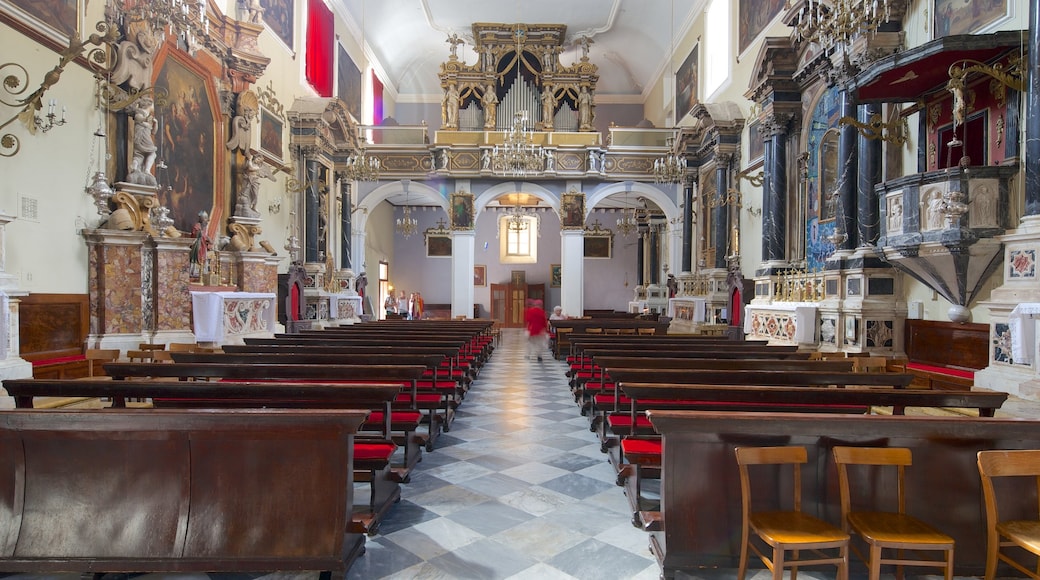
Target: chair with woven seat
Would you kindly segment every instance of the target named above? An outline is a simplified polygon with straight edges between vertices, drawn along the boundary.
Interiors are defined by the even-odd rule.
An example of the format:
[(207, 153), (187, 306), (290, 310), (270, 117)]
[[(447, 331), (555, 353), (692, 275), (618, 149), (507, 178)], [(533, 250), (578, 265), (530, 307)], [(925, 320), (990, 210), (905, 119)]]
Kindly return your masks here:
[[(853, 544), (853, 549), (868, 565), (870, 580), (878, 580), (882, 564), (897, 564), (897, 578), (903, 578), (902, 569), (904, 565), (943, 568), (945, 580), (951, 580), (953, 572), (954, 538), (906, 513), (905, 482), (905, 468), (913, 463), (909, 448), (891, 447), (855, 447), (837, 446), (832, 451), (838, 470), (843, 527), (847, 531), (862, 538), (869, 547), (868, 557), (864, 558)], [(853, 510), (849, 472), (849, 466), (862, 466), (866, 469), (872, 469), (869, 479), (856, 479), (870, 482), (872, 487), (879, 486), (880, 469), (895, 467), (896, 511), (881, 511), (876, 505)], [(918, 557), (914, 559), (904, 558), (904, 550), (916, 552), (927, 551), (941, 551), (942, 559)], [(856, 497), (871, 497), (868, 489), (861, 489)], [(885, 557), (884, 550), (897, 550), (895, 557)]]
[(986, 514), (987, 548), (985, 580), (994, 580), (998, 565), (1001, 560), (1032, 579), (1040, 579), (1039, 568), (1030, 569), (1011, 557), (1004, 548), (1019, 548), (1040, 557), (1040, 519), (1037, 515), (1035, 502), (1031, 507), (1032, 519), (1000, 519), (1000, 512), (993, 482), (995, 477), (1030, 477), (1037, 487), (1036, 493), (1040, 493), (1040, 450), (990, 450), (977, 452), (977, 464), (980, 475)]
[[(735, 450), (740, 476), (742, 507), (741, 550), (737, 579), (744, 580), (749, 550), (755, 553), (772, 573), (774, 580), (782, 580), (784, 568), (791, 568), (791, 579), (795, 580), (799, 567), (814, 565), (837, 565), (837, 580), (848, 580), (848, 562), (849, 534), (839, 528), (801, 511), (801, 465), (807, 462), (807, 449), (797, 446), (779, 447), (739, 447)], [(790, 466), (793, 479), (793, 508), (788, 510), (752, 511), (750, 466)], [(771, 557), (751, 540), (751, 531), (771, 549)], [(803, 550), (810, 551), (814, 557), (802, 559), (798, 553)], [(826, 554), (821, 550), (837, 550), (837, 555)], [(792, 559), (787, 559), (787, 551), (793, 551)]]

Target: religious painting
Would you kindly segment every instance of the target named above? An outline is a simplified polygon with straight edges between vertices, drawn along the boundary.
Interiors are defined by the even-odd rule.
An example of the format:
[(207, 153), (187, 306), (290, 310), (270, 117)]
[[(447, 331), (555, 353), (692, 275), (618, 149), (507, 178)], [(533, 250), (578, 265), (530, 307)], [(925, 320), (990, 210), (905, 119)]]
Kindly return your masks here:
[(584, 240), (584, 257), (596, 259), (611, 259), (612, 233), (606, 234), (594, 235), (586, 233)]
[(972, 34), (991, 30), (995, 24), (1010, 17), (1011, 4), (1006, 0), (935, 0), (934, 11), (934, 38), (951, 35)]
[(742, 54), (783, 9), (787, 4), (787, 0), (739, 0), (739, 46), (738, 54)]
[(562, 284), (562, 268), (561, 264), (550, 264), (550, 288), (560, 288)]
[(818, 190), (820, 198), (817, 205), (820, 213), (820, 222), (834, 219), (837, 214), (839, 195), (838, 163), (839, 135), (838, 130), (832, 129), (825, 133), (819, 145), (819, 153), (817, 157), (819, 165), (817, 172), (819, 185)]
[(562, 193), (560, 211), (561, 227), (564, 229), (583, 229), (585, 220), (585, 197), (583, 193)]
[(338, 59), (337, 63), (338, 89), (337, 96), (343, 103), (348, 112), (353, 116), (354, 120), (360, 123), (361, 121), (363, 94), (363, 81), (361, 72), (342, 45), (338, 45)]
[(0, 13), (33, 31), (38, 32), (48, 39), (58, 43), (63, 47), (67, 45), (69, 39), (78, 35), (80, 28), (80, 12), (78, 0), (0, 0)]
[(294, 51), (295, 0), (259, 0), (264, 9), (263, 19), (266, 26), (290, 51)]
[(451, 213), (451, 230), (472, 230), (474, 227), (474, 198), (473, 194), (467, 193), (452, 193), (450, 197)]
[(749, 167), (753, 165), (764, 157), (764, 141), (763, 136), (759, 130), (761, 122), (757, 119), (748, 124), (748, 151)]
[(260, 114), (259, 149), (264, 156), (275, 164), (280, 165), (284, 164), (283, 157), (284, 153), (283, 138), (284, 123), (282, 119), (264, 107), (261, 107)]
[(486, 287), (486, 265), (474, 265), (474, 287)]
[(209, 212), (212, 222), (219, 223), (219, 206), (214, 201), (222, 200), (223, 184), (218, 182), (216, 167), (224, 159), (220, 156), (224, 148), (215, 146), (217, 142), (223, 143), (222, 136), (217, 134), (222, 121), (216, 93), (209, 73), (201, 69), (188, 56), (176, 49), (168, 49), (164, 53), (154, 84), (168, 91), (168, 105), (156, 113), (159, 118), (158, 158), (165, 162), (166, 168), (156, 176), (160, 186), (158, 197), (160, 204), (168, 208), (176, 229), (188, 232), (198, 220), (198, 214), (203, 211)]
[(427, 257), (451, 257), (452, 253), (452, 239), (450, 235), (426, 232)]
[(676, 71), (675, 84), (675, 102), (674, 111), (676, 124), (691, 111), (698, 101), (697, 93), (698, 89), (699, 66), (698, 59), (698, 45), (695, 46), (682, 64)]

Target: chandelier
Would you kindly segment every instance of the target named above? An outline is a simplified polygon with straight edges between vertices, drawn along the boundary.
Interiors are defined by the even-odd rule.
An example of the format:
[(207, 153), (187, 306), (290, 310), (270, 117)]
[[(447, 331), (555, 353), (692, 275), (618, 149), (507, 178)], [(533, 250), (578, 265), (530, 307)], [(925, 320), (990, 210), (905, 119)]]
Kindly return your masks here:
[(875, 33), (880, 25), (890, 20), (889, 0), (830, 0), (826, 2), (822, 0), (807, 0), (807, 9), (800, 14), (795, 28), (798, 38), (817, 43), (826, 50), (838, 45), (847, 49), (855, 37), (867, 33)]
[(154, 32), (168, 30), (173, 32), (184, 44), (188, 51), (193, 52), (200, 44), (205, 44), (209, 39), (209, 21), (207, 15), (206, 0), (166, 0), (152, 1), (118, 0), (113, 4), (108, 5), (110, 10), (114, 9), (120, 26), (127, 22), (147, 22)]
[(412, 212), (411, 207), (406, 205), (402, 211), (402, 216), (396, 220), (396, 232), (407, 239), (418, 232), (418, 220), (412, 216)]
[(636, 207), (628, 207), (628, 192), (626, 192), (625, 199), (625, 206), (621, 211), (622, 215), (618, 218), (616, 223), (617, 231), (621, 236), (628, 237), (638, 230), (638, 217)]
[(655, 183), (679, 183), (684, 178), (687, 167), (687, 162), (684, 156), (675, 153), (670, 151), (666, 156), (656, 159), (653, 168), (653, 174)]
[(381, 165), (378, 157), (369, 155), (364, 147), (358, 149), (356, 154), (348, 157), (346, 166), (344, 170), (347, 179), (354, 181), (376, 181), (380, 178)]
[(546, 153), (541, 146), (535, 144), (533, 132), (526, 126), (527, 116), (527, 111), (517, 111), (514, 115), (513, 123), (510, 129), (506, 132), (503, 144), (495, 146), (492, 151), (491, 160), (492, 170), (496, 175), (518, 177), (522, 177), (541, 173), (545, 166)]
[(508, 214), (506, 218), (507, 226), (508, 230), (512, 232), (519, 232), (526, 231), (529, 226), (529, 219), (530, 215), (524, 210), (520, 203), (520, 198), (517, 194), (517, 201), (515, 206)]

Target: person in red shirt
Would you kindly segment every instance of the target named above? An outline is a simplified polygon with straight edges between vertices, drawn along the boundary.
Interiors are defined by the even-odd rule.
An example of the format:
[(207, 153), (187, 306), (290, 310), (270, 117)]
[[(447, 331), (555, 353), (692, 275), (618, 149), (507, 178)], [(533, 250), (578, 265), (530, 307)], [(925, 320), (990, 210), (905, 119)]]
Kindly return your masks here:
[(538, 361), (542, 361), (542, 353), (546, 351), (548, 347), (548, 322), (547, 315), (543, 308), (541, 300), (528, 300), (528, 307), (525, 312), (525, 318), (526, 330), (528, 338), (528, 351), (527, 358), (529, 359), (532, 353), (536, 356)]

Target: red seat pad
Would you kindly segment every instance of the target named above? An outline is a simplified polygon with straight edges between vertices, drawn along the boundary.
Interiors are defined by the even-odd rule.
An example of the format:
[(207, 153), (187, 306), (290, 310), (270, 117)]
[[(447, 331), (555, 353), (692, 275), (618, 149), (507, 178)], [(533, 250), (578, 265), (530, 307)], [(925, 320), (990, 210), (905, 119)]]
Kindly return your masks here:
[(439, 390), (452, 390), (456, 389), (458, 385), (455, 381), (449, 381), (439, 380), (435, 381), (427, 380), (420, 380), (416, 382), (417, 389), (424, 389), (428, 390), (432, 389)]
[[(614, 395), (612, 394), (596, 394), (594, 397), (594, 403), (599, 407), (611, 407), (614, 403)], [(621, 395), (618, 400), (619, 404), (624, 405), (631, 405), (631, 399), (625, 395)]]
[(660, 465), (662, 452), (662, 441), (658, 439), (630, 439), (626, 438), (621, 440), (621, 447), (624, 455), (628, 460), (641, 465)]
[[(418, 424), (422, 418), (422, 413), (415, 411), (391, 411), (391, 423), (405, 423)], [(384, 413), (381, 411), (372, 411), (364, 423), (362, 427), (370, 426), (381, 427), (384, 419)]]
[[(415, 403), (429, 403), (440, 404), (444, 400), (442, 395), (438, 394), (430, 394), (418, 393), (415, 398)], [(405, 403), (409, 404), (413, 402), (410, 393), (401, 393), (395, 397), (394, 403)]]
[(819, 409), (820, 412), (859, 413), (864, 413), (870, 408), (865, 405), (837, 404), (791, 403), (777, 403), (742, 401), (713, 401), (691, 400), (666, 400), (645, 399), (639, 401), (640, 405), (648, 407), (675, 408), (685, 404), (696, 408), (713, 407), (722, 407), (731, 408), (735, 407), (751, 409), (758, 408), (770, 409), (775, 408)]
[(584, 389), (587, 391), (609, 391), (613, 392), (615, 388), (615, 384), (611, 382), (605, 383), (601, 383), (593, 381), (584, 383)]
[(906, 369), (920, 370), (953, 376), (962, 378), (973, 379), (975, 371), (950, 368), (927, 365), (919, 363), (910, 363), (906, 364)]
[(41, 366), (81, 361), (86, 360), (85, 355), (74, 355), (72, 356), (62, 357), (33, 361), (31, 366)]
[[(611, 428), (618, 427), (626, 428), (631, 428), (632, 425), (631, 414), (622, 414), (621, 413), (608, 415), (608, 423)], [(644, 415), (638, 415), (636, 421), (636, 428), (654, 428), (648, 417)]]
[(389, 442), (380, 442), (372, 443), (355, 441), (354, 446), (354, 461), (389, 461), (396, 450), (397, 445)]

